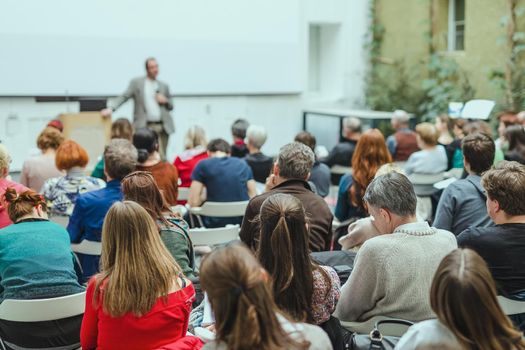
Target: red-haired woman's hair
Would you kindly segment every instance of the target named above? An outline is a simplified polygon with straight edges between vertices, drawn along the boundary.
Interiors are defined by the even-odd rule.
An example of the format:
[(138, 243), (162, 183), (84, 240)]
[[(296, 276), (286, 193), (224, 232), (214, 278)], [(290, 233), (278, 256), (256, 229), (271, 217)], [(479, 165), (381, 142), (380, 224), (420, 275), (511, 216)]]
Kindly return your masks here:
[(364, 213), (366, 212), (362, 198), (368, 185), (373, 179), (378, 169), (383, 165), (392, 162), (392, 158), (387, 148), (383, 134), (377, 129), (370, 129), (362, 134), (356, 146), (351, 162), (353, 183), (349, 190), (349, 195), (352, 205), (356, 206)]
[(80, 145), (74, 141), (70, 140), (66, 140), (66, 141), (62, 143), (56, 152), (55, 160), (56, 166), (59, 170), (68, 170), (74, 167), (79, 167), (83, 168), (87, 165), (89, 161), (89, 157), (85, 149)]
[(34, 208), (40, 205), (44, 211), (48, 211), (44, 197), (32, 190), (28, 190), (18, 194), (14, 188), (7, 188), (5, 193), (4, 198), (8, 205), (7, 206), (8, 215), (11, 221), (16, 222), (22, 217), (31, 213), (32, 213), (33, 209)]

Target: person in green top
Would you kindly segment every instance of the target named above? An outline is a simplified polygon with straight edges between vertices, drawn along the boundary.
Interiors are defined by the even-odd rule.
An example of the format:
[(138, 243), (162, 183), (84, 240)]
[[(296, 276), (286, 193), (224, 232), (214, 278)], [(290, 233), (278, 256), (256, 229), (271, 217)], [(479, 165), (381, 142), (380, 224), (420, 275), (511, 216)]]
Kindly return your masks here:
[[(80, 272), (75, 265), (75, 259), (71, 250), (69, 235), (64, 228), (48, 220), (46, 203), (43, 196), (31, 190), (17, 194), (14, 188), (7, 188), (4, 197), (12, 224), (0, 230), (0, 303), (7, 299), (18, 299), (22, 300), (55, 298), (84, 292), (85, 288), (79, 284)], [(82, 315), (57, 320), (38, 322), (19, 322), (0, 320), (0, 349), (4, 344), (8, 348), (71, 348), (79, 346), (79, 337)]]
[(185, 276), (192, 280), (197, 277), (193, 247), (191, 240), (188, 234), (188, 224), (179, 216), (173, 212), (167, 204), (151, 173), (143, 171), (135, 171), (125, 177), (122, 181), (122, 189), (124, 200), (131, 200), (141, 205), (152, 217), (156, 221), (162, 240), (167, 248), (181, 268)]

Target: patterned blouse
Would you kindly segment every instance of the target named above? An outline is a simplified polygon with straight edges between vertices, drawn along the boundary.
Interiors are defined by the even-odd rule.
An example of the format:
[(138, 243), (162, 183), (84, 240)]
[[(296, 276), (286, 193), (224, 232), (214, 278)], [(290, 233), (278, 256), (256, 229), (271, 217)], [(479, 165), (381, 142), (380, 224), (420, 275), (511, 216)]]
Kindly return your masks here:
[(87, 192), (104, 188), (106, 185), (103, 180), (85, 175), (83, 168), (73, 168), (67, 171), (66, 176), (62, 177), (51, 178), (45, 182), (42, 188), (42, 193), (46, 199), (49, 214), (60, 216), (71, 216), (78, 195)]
[(329, 320), (330, 316), (335, 310), (335, 308), (340, 296), (340, 281), (338, 276), (333, 268), (326, 266), (319, 266), (325, 271), (328, 276), (328, 280), (318, 269), (313, 270), (314, 286), (314, 290), (312, 298), (312, 314), (315, 324), (319, 325)]

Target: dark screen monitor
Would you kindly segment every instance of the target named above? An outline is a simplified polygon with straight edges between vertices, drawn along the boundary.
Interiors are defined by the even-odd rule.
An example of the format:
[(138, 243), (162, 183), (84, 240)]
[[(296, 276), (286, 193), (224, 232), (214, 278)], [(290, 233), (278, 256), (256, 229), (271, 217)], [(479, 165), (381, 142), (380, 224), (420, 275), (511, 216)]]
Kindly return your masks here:
[(81, 98), (80, 100), (79, 98), (80, 108), (80, 112), (89, 111), (99, 111), (107, 107), (107, 99), (95, 98)]

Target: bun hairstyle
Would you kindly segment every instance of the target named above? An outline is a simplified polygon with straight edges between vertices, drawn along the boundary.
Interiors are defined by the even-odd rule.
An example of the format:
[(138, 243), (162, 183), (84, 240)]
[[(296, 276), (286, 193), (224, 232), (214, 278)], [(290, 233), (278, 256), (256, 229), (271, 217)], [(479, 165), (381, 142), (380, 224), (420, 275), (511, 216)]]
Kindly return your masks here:
[(40, 205), (43, 211), (47, 211), (47, 206), (44, 197), (32, 190), (29, 190), (19, 193), (18, 194), (14, 188), (7, 188), (4, 195), (4, 199), (7, 204), (8, 215), (11, 221), (16, 222), (22, 217), (31, 213), (32, 213), (33, 209), (34, 208)]
[(148, 159), (149, 155), (158, 150), (159, 146), (158, 135), (155, 131), (148, 128), (140, 128), (134, 133), (133, 138), (133, 145), (137, 148), (138, 154), (138, 163), (144, 163)]

